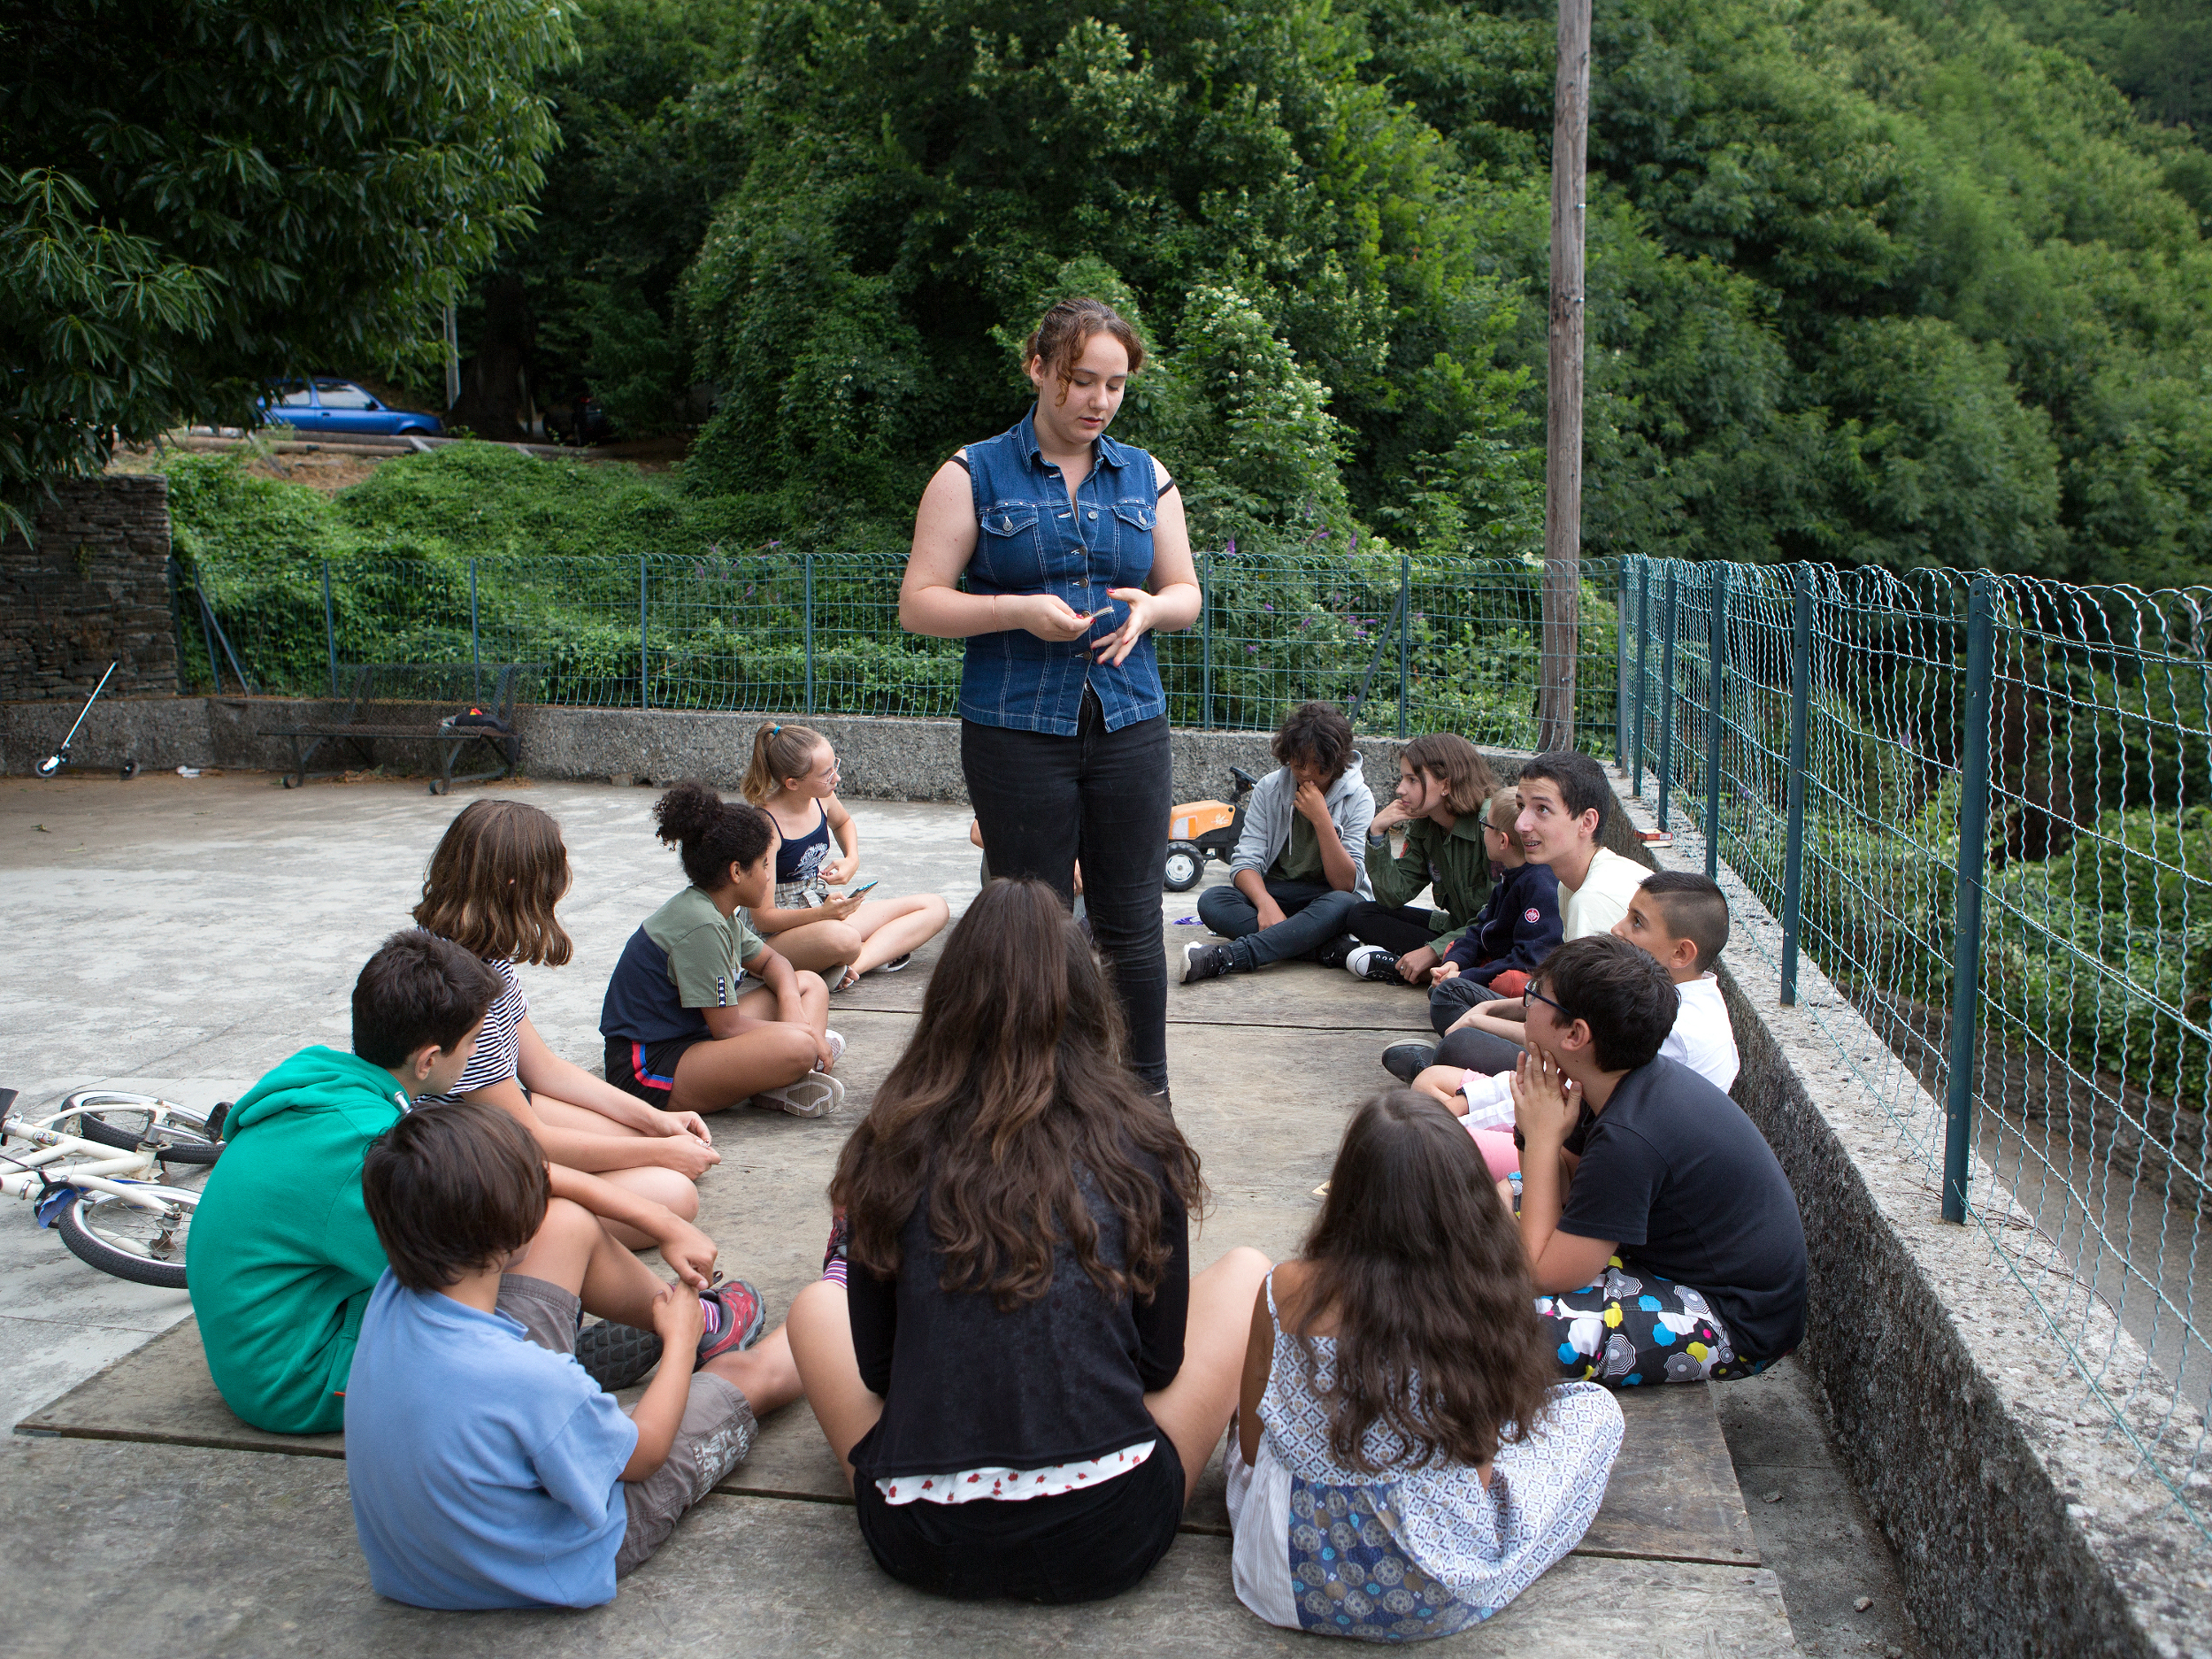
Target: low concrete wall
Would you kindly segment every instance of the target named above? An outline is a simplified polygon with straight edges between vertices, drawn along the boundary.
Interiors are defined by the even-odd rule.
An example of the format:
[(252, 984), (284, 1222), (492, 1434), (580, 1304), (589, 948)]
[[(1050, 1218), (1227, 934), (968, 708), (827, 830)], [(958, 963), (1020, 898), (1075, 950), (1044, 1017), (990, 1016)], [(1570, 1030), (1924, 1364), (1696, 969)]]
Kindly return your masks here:
[[(1773, 1146), (1795, 1189), (1811, 1254), (1810, 1325), (1800, 1357), (1817, 1379), (1846, 1466), (1896, 1551), (1912, 1616), (1929, 1653), (1978, 1659), (2001, 1655), (2202, 1655), (2212, 1651), (2212, 1555), (2122, 1437), (1980, 1229), (1942, 1223), (1937, 1179), (1904, 1142), (1900, 1119), (1938, 1147), (1943, 1114), (1842, 995), (1810, 963), (1801, 963), (1797, 1005), (1779, 1005), (1779, 924), (1724, 864), (1719, 875), (1734, 918), (1723, 979), (1744, 1067), (1732, 1093)], [(2140, 1375), (2146, 1356), (2099, 1299), (2075, 1296), (2068, 1332), (2112, 1380)], [(2055, 1287), (2067, 1285), (2070, 1265), (2026, 1232), (2013, 1247)], [(2127, 1415), (2147, 1439), (2169, 1409), (2187, 1423), (2194, 1411), (2139, 1389)], [(1703, 869), (1702, 840), (1678, 828), (1677, 844), (1656, 856), (1663, 867)], [(2003, 1213), (2010, 1195), (1985, 1166), (1975, 1173), (1975, 1205), (1984, 1214)], [(2191, 1477), (2199, 1505), (2212, 1509), (2212, 1472)], [(1860, 1079), (1879, 1075), (1893, 1095), (1886, 1110)], [(1632, 802), (1628, 816), (1647, 828), (1654, 820)]]
[[(694, 775), (734, 790), (749, 759), (755, 733), (764, 721), (803, 723), (824, 733), (839, 753), (845, 794), (860, 800), (964, 801), (957, 721), (795, 714), (680, 712), (536, 706), (521, 710), (521, 769), (529, 775), (565, 780), (619, 776), (663, 782)], [(268, 729), (326, 718), (334, 706), (321, 701), (214, 696), (175, 698), (101, 698), (73, 745), (73, 764), (81, 770), (113, 769), (130, 757), (148, 770), (188, 765), (279, 771), (292, 764), (289, 742), (258, 735)], [(1172, 738), (1175, 799), (1229, 798), (1232, 765), (1261, 775), (1273, 767), (1267, 733), (1177, 730)], [(0, 772), (25, 773), (57, 745), (78, 711), (74, 706), (27, 702), (0, 705)], [(1379, 804), (1396, 788), (1398, 741), (1363, 736), (1360, 748), (1364, 771)], [(380, 757), (396, 765), (427, 772), (427, 751), (418, 746), (389, 746)], [(1506, 779), (1517, 773), (1517, 761), (1494, 755)], [(347, 750), (321, 764), (359, 764)]]

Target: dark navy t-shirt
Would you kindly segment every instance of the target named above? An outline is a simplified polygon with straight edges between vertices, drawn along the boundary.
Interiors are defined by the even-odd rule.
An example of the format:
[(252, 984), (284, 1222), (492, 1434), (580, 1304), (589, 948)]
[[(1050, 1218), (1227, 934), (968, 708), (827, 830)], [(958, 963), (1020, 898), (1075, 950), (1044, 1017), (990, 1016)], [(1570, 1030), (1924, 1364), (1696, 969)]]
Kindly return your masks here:
[(1558, 1230), (1578, 1236), (1615, 1241), (1624, 1262), (1702, 1291), (1732, 1333), (1738, 1351), (1751, 1361), (1774, 1359), (1795, 1348), (1804, 1333), (1808, 1270), (1802, 1225), (1793, 1191), (1766, 1141), (1737, 1104), (1706, 1079), (1671, 1060), (1660, 1057), (1623, 1077), (1600, 1113), (1586, 1112), (1565, 1145), (1580, 1157), (1566, 1196)]

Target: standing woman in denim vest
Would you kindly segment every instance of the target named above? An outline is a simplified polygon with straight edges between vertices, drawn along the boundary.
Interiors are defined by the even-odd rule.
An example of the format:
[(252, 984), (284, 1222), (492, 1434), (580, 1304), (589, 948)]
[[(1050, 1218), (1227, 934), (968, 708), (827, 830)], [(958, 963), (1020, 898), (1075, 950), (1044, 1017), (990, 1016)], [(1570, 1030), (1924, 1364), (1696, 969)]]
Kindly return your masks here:
[(1202, 605), (1181, 499), (1166, 471), (1148, 453), (1104, 436), (1146, 349), (1129, 324), (1102, 301), (1068, 298), (1052, 307), (1029, 338), (1024, 358), (1038, 402), (1009, 432), (966, 447), (938, 470), (923, 495), (900, 600), (902, 626), (922, 635), (967, 640), (960, 699), (963, 770), (993, 875), (1043, 879), (1071, 904), (1074, 866), (1080, 856), (1094, 936), (1110, 964), (1128, 1026), (1132, 1064), (1150, 1090), (1165, 1094), (1165, 973), (1159, 900), (1172, 787), (1168, 723), (1151, 633), (1190, 626)]

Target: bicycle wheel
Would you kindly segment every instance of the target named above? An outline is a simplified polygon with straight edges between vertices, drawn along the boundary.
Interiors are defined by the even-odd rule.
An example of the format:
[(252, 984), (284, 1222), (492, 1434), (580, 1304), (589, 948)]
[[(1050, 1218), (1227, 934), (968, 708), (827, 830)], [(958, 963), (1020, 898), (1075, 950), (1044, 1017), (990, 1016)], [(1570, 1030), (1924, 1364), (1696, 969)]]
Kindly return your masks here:
[(159, 1287), (186, 1289), (186, 1235), (197, 1195), (163, 1188), (157, 1207), (150, 1209), (106, 1192), (79, 1192), (59, 1212), (56, 1224), (65, 1246), (81, 1261), (120, 1279)]
[(230, 1102), (221, 1102), (207, 1118), (165, 1102), (140, 1097), (88, 1094), (72, 1098), (85, 1102), (75, 1109), (78, 1133), (83, 1139), (128, 1151), (149, 1147), (163, 1162), (211, 1165), (224, 1150), (220, 1133)]

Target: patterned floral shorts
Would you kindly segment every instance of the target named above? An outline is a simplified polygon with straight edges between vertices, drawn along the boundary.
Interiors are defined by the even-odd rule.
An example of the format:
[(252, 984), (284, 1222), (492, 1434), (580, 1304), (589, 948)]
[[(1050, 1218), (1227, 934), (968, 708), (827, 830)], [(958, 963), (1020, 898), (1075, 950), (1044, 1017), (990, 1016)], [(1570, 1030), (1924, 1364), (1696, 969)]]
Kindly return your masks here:
[(1625, 1269), (1621, 1258), (1614, 1256), (1601, 1280), (1567, 1294), (1536, 1297), (1536, 1308), (1555, 1343), (1563, 1375), (1618, 1388), (1657, 1382), (1719, 1381), (1758, 1374), (1769, 1363), (1739, 1358), (1729, 1330), (1698, 1290), (1663, 1278)]

